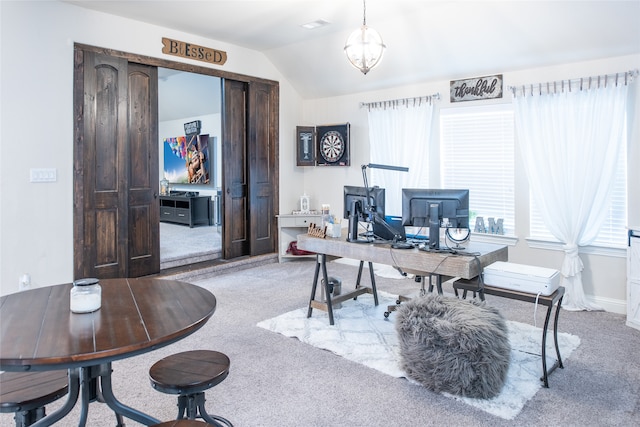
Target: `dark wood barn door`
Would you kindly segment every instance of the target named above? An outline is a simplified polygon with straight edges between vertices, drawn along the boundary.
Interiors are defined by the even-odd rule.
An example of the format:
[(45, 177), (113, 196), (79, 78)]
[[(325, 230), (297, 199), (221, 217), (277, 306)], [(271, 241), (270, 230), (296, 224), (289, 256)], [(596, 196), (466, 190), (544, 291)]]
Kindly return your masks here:
[(249, 254), (249, 222), (248, 218), (249, 210), (248, 187), (247, 140), (247, 97), (248, 83), (230, 80), (225, 80), (223, 90), (223, 138), (222, 143), (223, 175), (222, 179), (223, 197), (223, 258), (230, 259)]
[(227, 259), (248, 255), (253, 256), (275, 252), (277, 237), (276, 211), (278, 204), (277, 192), (278, 174), (278, 87), (271, 84), (256, 82), (249, 83), (225, 79), (223, 98), (223, 143), (222, 147), (223, 165), (224, 220), (223, 257)]
[(74, 276), (106, 278), (119, 277), (135, 277), (159, 272), (159, 207), (155, 195), (158, 178), (157, 105), (157, 71), (155, 67), (131, 64), (125, 59), (88, 51), (76, 50), (75, 103), (77, 124), (74, 152), (74, 187), (76, 191), (74, 230)]
[(277, 239), (277, 225), (275, 213), (278, 207), (274, 183), (278, 182), (279, 167), (276, 162), (278, 150), (278, 141), (275, 137), (278, 133), (278, 101), (279, 95), (276, 88), (272, 85), (256, 82), (250, 84), (248, 105), (249, 117), (248, 159), (249, 167), (249, 189), (250, 249), (251, 256), (274, 252)]

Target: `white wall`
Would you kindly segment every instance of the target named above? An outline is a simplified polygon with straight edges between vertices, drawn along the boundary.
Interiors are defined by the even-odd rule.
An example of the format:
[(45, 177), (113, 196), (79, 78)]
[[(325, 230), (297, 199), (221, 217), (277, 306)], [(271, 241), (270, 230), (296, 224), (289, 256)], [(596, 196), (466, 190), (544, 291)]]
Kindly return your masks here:
[[(502, 100), (467, 102), (453, 105), (449, 101), (449, 80), (395, 88), (391, 90), (357, 93), (345, 96), (304, 101), (303, 125), (316, 125), (351, 122), (351, 167), (304, 167), (304, 188), (311, 197), (311, 208), (319, 209), (321, 203), (329, 203), (333, 212), (342, 212), (342, 188), (343, 184), (362, 185), (361, 165), (368, 163), (369, 138), (366, 108), (360, 108), (360, 102), (381, 101), (440, 93), (442, 99), (436, 103), (433, 141), (438, 144), (438, 112), (440, 108), (459, 107), (492, 103), (511, 103), (511, 94), (506, 90)], [(608, 310), (624, 313), (626, 297), (626, 262), (624, 251), (620, 250), (608, 255), (585, 253), (580, 254), (585, 266), (583, 273), (584, 290), (588, 297)], [(594, 61), (511, 72), (496, 69), (494, 74), (503, 74), (505, 87), (523, 84), (575, 78), (626, 71), (638, 68), (640, 64), (640, 54)], [(509, 259), (513, 262), (549, 267), (559, 269), (564, 255), (560, 250), (530, 248), (526, 240), (529, 230), (529, 189), (520, 155), (516, 150), (516, 234), (518, 239), (509, 249)], [(640, 119), (637, 109), (632, 111), (633, 128), (629, 143), (628, 161), (629, 167), (629, 223), (640, 223), (640, 193), (634, 183), (640, 182), (640, 171), (637, 167), (640, 161), (639, 135)], [(424, 167), (429, 168), (430, 182), (435, 186), (439, 184), (438, 146), (432, 148), (431, 164)], [(287, 210), (296, 209), (297, 194), (292, 194), (284, 205)], [(636, 90), (632, 97), (639, 106), (640, 90)]]
[[(0, 251), (0, 295), (18, 291), (18, 278), (25, 273), (30, 273), (33, 287), (73, 281), (73, 52), (74, 42), (203, 66), (208, 64), (161, 54), (163, 37), (186, 41), (226, 51), (228, 55), (227, 63), (221, 67), (213, 66), (227, 71), (280, 81), (280, 118), (281, 132), (282, 176), (302, 175), (293, 170), (290, 159), (294, 158), (293, 148), (289, 147), (296, 124), (300, 121), (301, 98), (266, 58), (260, 53), (221, 42), (88, 10), (60, 2), (0, 2)], [(29, 183), (30, 168), (56, 168), (58, 181), (51, 183)], [(281, 192), (297, 193), (295, 179), (283, 180)]]

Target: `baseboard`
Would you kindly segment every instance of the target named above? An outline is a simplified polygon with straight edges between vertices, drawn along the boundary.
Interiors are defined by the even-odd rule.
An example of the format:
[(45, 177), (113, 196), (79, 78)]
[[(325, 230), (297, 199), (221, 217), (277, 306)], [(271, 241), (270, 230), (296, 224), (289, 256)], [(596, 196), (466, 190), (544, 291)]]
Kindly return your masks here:
[(278, 262), (278, 257), (276, 253), (267, 254), (251, 257), (242, 257), (231, 260), (217, 259), (209, 262), (194, 264), (165, 271), (161, 271), (159, 276), (166, 279), (183, 280), (187, 281), (190, 280), (203, 279), (211, 276), (215, 274), (226, 273), (242, 270), (259, 266)]
[(589, 301), (603, 308), (605, 311), (620, 314), (626, 315), (627, 309), (627, 303), (625, 300), (621, 300), (608, 298), (592, 296), (585, 296)]

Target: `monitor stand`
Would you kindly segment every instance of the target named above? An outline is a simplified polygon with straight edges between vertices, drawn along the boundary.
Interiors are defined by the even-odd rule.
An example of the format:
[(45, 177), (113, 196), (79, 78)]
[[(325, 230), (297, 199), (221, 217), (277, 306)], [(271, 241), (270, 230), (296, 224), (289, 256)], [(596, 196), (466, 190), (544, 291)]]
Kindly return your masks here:
[(414, 245), (405, 241), (406, 242), (399, 241), (397, 242), (393, 242), (390, 246), (394, 249), (413, 249), (414, 247)]
[(359, 226), (359, 219), (357, 215), (350, 215), (349, 217), (348, 232), (346, 241), (354, 243), (372, 243), (373, 236), (366, 235), (364, 239), (359, 238), (358, 228)]
[(434, 203), (429, 205), (429, 236), (428, 247), (431, 249), (439, 249), (440, 247), (439, 243), (440, 239), (440, 229), (439, 208), (439, 204)]

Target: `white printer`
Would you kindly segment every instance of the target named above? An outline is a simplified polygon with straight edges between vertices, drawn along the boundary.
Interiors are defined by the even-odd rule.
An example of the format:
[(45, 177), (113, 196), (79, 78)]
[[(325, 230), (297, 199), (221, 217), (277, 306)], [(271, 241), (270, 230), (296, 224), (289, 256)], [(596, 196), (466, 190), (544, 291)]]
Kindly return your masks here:
[(542, 295), (546, 296), (550, 295), (557, 290), (560, 284), (560, 274), (558, 270), (546, 268), (498, 261), (484, 268), (484, 284), (501, 288)]

